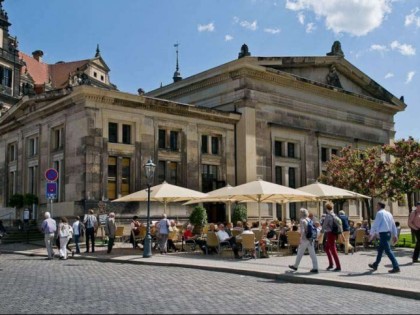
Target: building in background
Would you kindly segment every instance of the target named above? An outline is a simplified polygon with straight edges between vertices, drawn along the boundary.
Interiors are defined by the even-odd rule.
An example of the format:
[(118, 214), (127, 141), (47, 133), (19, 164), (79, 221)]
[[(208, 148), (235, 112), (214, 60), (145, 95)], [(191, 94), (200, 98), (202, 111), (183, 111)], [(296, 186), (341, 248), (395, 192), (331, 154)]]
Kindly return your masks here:
[[(139, 95), (119, 92), (109, 78), (110, 70), (102, 58), (98, 46), (94, 58), (71, 62), (43, 63), (41, 50), (34, 51), (31, 56), (17, 50), (17, 40), (9, 36), (7, 14), (0, 9), (0, 27), (3, 32), (3, 54), (12, 78), (9, 89), (0, 90), (0, 98), (10, 99), (0, 119), (0, 206), (6, 206), (9, 198), (16, 193), (32, 193), (39, 196), (41, 208), (47, 208), (45, 170), (55, 167), (59, 174), (55, 215), (78, 215), (102, 202), (121, 215), (146, 214), (142, 205), (109, 203), (109, 201), (146, 187), (142, 166), (151, 157), (157, 166), (155, 184), (163, 181), (201, 191), (207, 192), (228, 184), (235, 186), (258, 178), (295, 188), (313, 183), (325, 169), (325, 163), (343, 147), (349, 145), (362, 148), (392, 142), (394, 138), (394, 115), (406, 107), (403, 101), (393, 95), (345, 59), (339, 42), (335, 42), (326, 56), (279, 57), (253, 57), (245, 44), (241, 47), (239, 58), (185, 79), (181, 77), (178, 63), (173, 77), (174, 83), (146, 93), (139, 88)], [(286, 205), (263, 205), (262, 217), (277, 217), (284, 220), (297, 217), (298, 204)], [(211, 221), (220, 221), (225, 217), (223, 204), (206, 204)], [(183, 207), (172, 207), (169, 216), (187, 219), (188, 211)], [(357, 204), (349, 202), (346, 209), (351, 217), (361, 218), (362, 213)], [(248, 214), (251, 219), (257, 216), (256, 206), (248, 203)], [(162, 210), (159, 204), (153, 204), (152, 215), (160, 216)], [(396, 207), (393, 211), (395, 217), (406, 215)], [(10, 42), (14, 42), (14, 50), (10, 50)], [(315, 203), (306, 206), (317, 208)]]

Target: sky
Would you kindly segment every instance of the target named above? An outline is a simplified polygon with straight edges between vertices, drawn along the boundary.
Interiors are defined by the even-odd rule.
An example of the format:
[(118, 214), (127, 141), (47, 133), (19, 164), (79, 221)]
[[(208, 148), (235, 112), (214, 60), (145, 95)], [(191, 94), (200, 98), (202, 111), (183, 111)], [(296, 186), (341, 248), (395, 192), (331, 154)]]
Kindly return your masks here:
[(20, 50), (30, 55), (35, 49), (44, 51), (43, 61), (52, 64), (62, 60), (66, 62), (93, 58), (98, 44), (103, 58), (111, 70), (110, 78), (120, 91), (137, 94), (139, 87), (147, 92), (171, 83), (176, 64), (176, 44), (178, 44), (180, 75), (185, 78), (236, 59), (242, 45), (246, 43), (252, 56), (326, 56), (335, 40), (339, 40), (346, 59), (360, 70), (398, 98), (403, 95), (407, 108), (395, 116), (396, 139), (420, 138), (420, 61), (418, 57), (420, 40), (420, 0), (70, 0), (4, 0), (3, 7), (8, 14), (11, 25), (9, 29), (10, 35), (17, 36)]

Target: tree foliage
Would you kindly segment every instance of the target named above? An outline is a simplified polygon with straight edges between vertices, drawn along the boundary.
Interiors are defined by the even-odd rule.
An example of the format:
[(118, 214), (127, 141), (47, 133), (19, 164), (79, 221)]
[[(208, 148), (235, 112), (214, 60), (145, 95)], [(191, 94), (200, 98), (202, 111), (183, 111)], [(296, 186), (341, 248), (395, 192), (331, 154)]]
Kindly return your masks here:
[(10, 197), (8, 204), (11, 207), (22, 208), (24, 204), (24, 196), (21, 194), (15, 194)]
[(237, 221), (246, 221), (247, 219), (247, 209), (245, 205), (241, 204), (237, 204), (234, 208), (232, 214), (232, 222), (236, 224)]
[(208, 220), (206, 209), (203, 207), (199, 205), (198, 205), (196, 206), (195, 206), (189, 217), (189, 220), (192, 225), (202, 227), (206, 224), (207, 224), (207, 218)]

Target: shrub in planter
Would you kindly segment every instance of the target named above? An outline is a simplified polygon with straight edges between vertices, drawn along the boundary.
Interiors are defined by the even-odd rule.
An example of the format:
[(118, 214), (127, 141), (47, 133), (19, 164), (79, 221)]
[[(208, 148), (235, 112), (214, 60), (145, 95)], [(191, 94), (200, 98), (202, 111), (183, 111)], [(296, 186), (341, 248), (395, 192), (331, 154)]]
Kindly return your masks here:
[(243, 222), (247, 220), (247, 209), (245, 205), (239, 204), (235, 206), (232, 213), (232, 222), (235, 226), (237, 221), (241, 221)]
[(201, 233), (202, 227), (207, 224), (207, 219), (208, 219), (206, 210), (204, 207), (197, 205), (199, 206), (195, 206), (189, 217), (190, 224), (191, 223), (194, 227), (194, 233), (198, 233), (197, 234)]

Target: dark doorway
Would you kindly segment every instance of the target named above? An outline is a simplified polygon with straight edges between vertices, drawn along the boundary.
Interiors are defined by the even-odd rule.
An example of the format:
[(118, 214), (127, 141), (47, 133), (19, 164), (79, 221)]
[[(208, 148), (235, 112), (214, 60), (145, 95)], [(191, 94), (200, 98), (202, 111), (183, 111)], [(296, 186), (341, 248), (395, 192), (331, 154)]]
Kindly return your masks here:
[(204, 207), (207, 211), (208, 218), (208, 222), (211, 223), (225, 222), (226, 220), (226, 208), (225, 203), (204, 203), (203, 205)]

